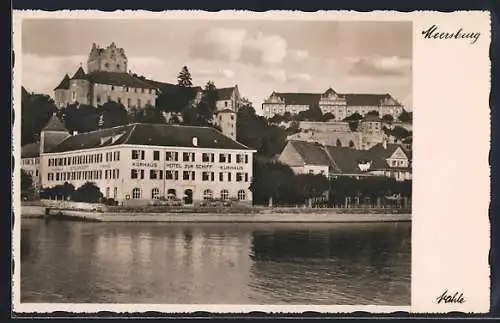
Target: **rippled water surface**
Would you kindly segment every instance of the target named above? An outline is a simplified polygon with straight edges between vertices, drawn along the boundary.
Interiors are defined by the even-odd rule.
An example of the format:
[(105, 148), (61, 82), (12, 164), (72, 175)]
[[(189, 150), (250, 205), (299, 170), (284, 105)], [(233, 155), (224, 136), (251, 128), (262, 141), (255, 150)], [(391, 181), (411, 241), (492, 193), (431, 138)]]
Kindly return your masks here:
[(410, 244), (411, 223), (331, 224), (233, 224), (107, 223), (51, 222), (23, 219), (21, 238), (21, 302), (124, 303), (157, 303), (250, 304), (399, 305), (410, 305)]

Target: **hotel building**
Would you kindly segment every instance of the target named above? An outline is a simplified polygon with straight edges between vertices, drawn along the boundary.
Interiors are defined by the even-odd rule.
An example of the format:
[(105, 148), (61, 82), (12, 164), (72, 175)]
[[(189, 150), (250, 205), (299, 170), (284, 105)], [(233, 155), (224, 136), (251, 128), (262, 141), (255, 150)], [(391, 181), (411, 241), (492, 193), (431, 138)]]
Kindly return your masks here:
[(85, 133), (70, 135), (55, 114), (41, 133), (38, 170), (40, 186), (46, 188), (69, 182), (77, 188), (87, 182), (93, 182), (98, 186), (104, 197), (113, 199), (126, 205), (141, 205), (163, 197), (181, 199), (184, 205), (195, 205), (204, 199), (215, 198), (224, 200), (229, 199), (238, 199), (240, 204), (252, 204), (252, 194), (250, 187), (253, 171), (253, 150), (229, 138), (213, 128), (184, 126), (161, 124), (132, 124)]

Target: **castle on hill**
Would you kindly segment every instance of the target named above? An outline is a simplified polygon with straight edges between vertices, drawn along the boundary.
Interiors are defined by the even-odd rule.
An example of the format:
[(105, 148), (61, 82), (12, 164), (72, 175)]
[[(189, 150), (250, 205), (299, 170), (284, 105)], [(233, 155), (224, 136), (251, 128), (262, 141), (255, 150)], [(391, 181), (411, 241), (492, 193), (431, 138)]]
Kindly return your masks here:
[[(193, 105), (199, 103), (203, 88), (197, 87), (185, 88), (172, 84), (150, 80), (132, 73), (128, 68), (128, 59), (123, 48), (118, 48), (114, 42), (104, 48), (99, 46), (94, 43), (90, 51), (85, 72), (83, 66), (79, 66), (72, 76), (66, 74), (54, 90), (54, 97), (57, 108), (62, 108), (70, 104), (78, 103), (98, 107), (109, 101), (117, 102), (123, 105), (127, 110), (144, 108), (148, 106), (155, 107), (159, 96), (163, 94), (174, 104), (179, 101), (178, 97), (186, 98), (186, 92), (189, 97), (187, 101)], [(241, 104), (241, 97), (237, 85), (233, 87), (217, 89), (217, 100), (214, 121), (221, 129), (223, 134), (233, 139), (236, 139), (236, 113)]]

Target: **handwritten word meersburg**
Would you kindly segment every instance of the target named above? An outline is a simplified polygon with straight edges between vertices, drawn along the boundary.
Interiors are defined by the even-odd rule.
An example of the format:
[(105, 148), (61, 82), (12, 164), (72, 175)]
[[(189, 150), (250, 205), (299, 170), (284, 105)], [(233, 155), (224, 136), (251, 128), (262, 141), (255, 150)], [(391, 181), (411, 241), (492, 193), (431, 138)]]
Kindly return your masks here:
[(436, 25), (433, 25), (426, 30), (422, 31), (422, 35), (424, 35), (424, 39), (469, 39), (471, 44), (476, 43), (481, 34), (480, 32), (464, 32), (462, 28), (452, 32), (444, 31), (440, 31)]

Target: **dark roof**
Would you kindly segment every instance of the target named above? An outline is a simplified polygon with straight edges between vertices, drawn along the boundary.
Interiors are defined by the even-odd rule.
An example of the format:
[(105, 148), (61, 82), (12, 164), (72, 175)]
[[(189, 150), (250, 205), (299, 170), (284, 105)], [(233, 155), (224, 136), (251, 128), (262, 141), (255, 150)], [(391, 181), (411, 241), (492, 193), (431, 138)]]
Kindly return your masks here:
[(30, 93), (28, 92), (24, 86), (22, 86), (21, 89), (21, 98), (26, 98), (30, 96)]
[(217, 99), (220, 100), (230, 100), (235, 89), (235, 87), (230, 87), (228, 88), (220, 88), (216, 89), (217, 95)]
[(312, 106), (310, 105), (318, 104), (321, 97), (321, 94), (309, 93), (281, 93), (275, 92), (274, 94), (278, 96), (284, 100), (287, 105), (307, 105)]
[(68, 132), (64, 125), (56, 115), (57, 114), (53, 114), (51, 118), (42, 130), (43, 131), (59, 131)]
[(291, 144), (300, 155), (306, 164), (315, 165), (330, 165), (330, 160), (328, 156), (321, 145), (317, 143), (306, 142), (300, 141), (290, 141)]
[(388, 158), (393, 155), (395, 151), (400, 147), (410, 160), (412, 156), (412, 155), (410, 150), (404, 148), (402, 145), (394, 144), (387, 143), (387, 147), (388, 148), (384, 149), (383, 144), (380, 143), (375, 145), (371, 148), (368, 150), (384, 158)]
[(330, 92), (336, 93), (340, 97), (345, 98), (347, 106), (380, 106), (383, 100), (388, 99), (393, 99), (396, 105), (401, 105), (391, 95), (387, 93), (383, 94), (374, 94), (352, 93), (337, 93), (333, 89), (329, 88), (325, 92), (321, 94), (313, 93), (284, 93), (274, 92), (274, 94), (278, 96), (284, 100), (287, 105), (312, 105), (318, 103), (322, 95), (328, 94)]
[(40, 151), (40, 142), (38, 141), (36, 142), (27, 144), (21, 147), (21, 158), (30, 158), (39, 157)]
[(101, 71), (98, 71), (87, 74), (84, 78), (93, 83), (104, 84), (137, 88), (147, 88), (152, 89), (157, 87), (146, 81), (132, 75), (128, 73), (122, 72), (113, 72)]
[(372, 164), (369, 170), (379, 169), (383, 169), (387, 168), (387, 163), (382, 157), (368, 151), (364, 150), (358, 150), (346, 147), (325, 146), (332, 159), (331, 167), (333, 172), (337, 173), (352, 174), (359, 174), (366, 173), (359, 169), (358, 164), (367, 162), (371, 160)]
[(108, 146), (114, 146), (122, 144), (162, 146), (169, 147), (193, 147), (193, 137), (199, 138), (197, 148), (222, 149), (238, 149), (249, 150), (251, 149), (227, 137), (217, 130), (213, 128), (206, 127), (184, 126), (161, 124), (144, 124), (136, 123), (127, 125), (85, 133), (70, 136), (57, 146), (50, 150), (50, 152), (60, 152), (84, 149), (89, 149)]
[(80, 66), (71, 79), (85, 79), (86, 75), (82, 67)]
[[(395, 144), (389, 144), (385, 150), (382, 145), (377, 145), (373, 148), (369, 150), (357, 150), (352, 148), (346, 147), (326, 146), (316, 143), (301, 141), (288, 141), (300, 155), (306, 164), (313, 165), (328, 165), (330, 169), (333, 173), (353, 174), (363, 174), (367, 172), (360, 171), (359, 164), (371, 161), (372, 163), (370, 170), (395, 169), (387, 164), (386, 159), (392, 155), (396, 150), (400, 146)], [(407, 156), (411, 159), (411, 154)]]
[(59, 84), (54, 90), (63, 89), (69, 89), (70, 83), (70, 78), (68, 74), (67, 73)]

